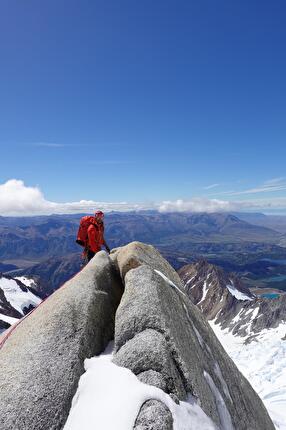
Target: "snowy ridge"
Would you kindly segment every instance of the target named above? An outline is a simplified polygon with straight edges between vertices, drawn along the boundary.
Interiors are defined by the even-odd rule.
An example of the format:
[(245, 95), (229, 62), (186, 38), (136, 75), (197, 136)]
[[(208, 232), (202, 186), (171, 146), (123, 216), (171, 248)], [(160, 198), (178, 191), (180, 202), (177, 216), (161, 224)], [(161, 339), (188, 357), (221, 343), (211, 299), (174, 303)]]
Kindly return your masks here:
[[(216, 425), (212, 421), (204, 412), (194, 398), (190, 395), (187, 402), (183, 401), (176, 404), (168, 394), (156, 387), (142, 383), (129, 369), (117, 366), (112, 361), (112, 343), (104, 353), (99, 356), (85, 360), (85, 372), (80, 379), (77, 391), (72, 402), (72, 407), (67, 421), (64, 430), (94, 430), (94, 422), (97, 428), (107, 430), (133, 430), (138, 414), (143, 403), (150, 399), (161, 401), (170, 409), (174, 421), (173, 430), (218, 430)], [(232, 430), (232, 426), (222, 430)], [(224, 412), (226, 417), (228, 412)]]

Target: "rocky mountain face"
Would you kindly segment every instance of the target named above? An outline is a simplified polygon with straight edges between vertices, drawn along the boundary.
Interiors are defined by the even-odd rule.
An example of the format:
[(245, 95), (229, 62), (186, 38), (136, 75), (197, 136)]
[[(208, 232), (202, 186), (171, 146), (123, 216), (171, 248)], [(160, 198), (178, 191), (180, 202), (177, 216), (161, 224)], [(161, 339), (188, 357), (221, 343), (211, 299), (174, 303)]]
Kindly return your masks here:
[(35, 280), (35, 289), (42, 298), (46, 298), (57, 289), (65, 282), (77, 273), (81, 268), (82, 262), (81, 253), (76, 253), (74, 254), (70, 254), (66, 256), (56, 257), (52, 257), (42, 262), (27, 268), (9, 272), (13, 276), (25, 276)]
[(14, 270), (18, 269), (16, 268), (18, 267), (12, 264), (8, 264), (2, 263), (0, 261), (0, 273), (3, 273), (8, 272)]
[[(191, 397), (183, 425), (180, 429), (190, 430), (194, 428), (194, 420), (203, 417), (197, 428), (219, 430), (273, 430), (274, 426), (263, 404), (248, 382), (237, 369), (220, 344), (203, 315), (189, 298), (178, 275), (152, 246), (135, 242), (116, 250), (109, 256), (103, 251), (97, 254), (84, 269), (49, 297), (43, 304), (20, 323), (12, 333), (2, 341), (0, 352), (1, 369), (6, 369), (1, 376), (0, 424), (3, 430), (17, 429), (26, 430), (75, 429), (79, 406), (87, 400), (80, 390), (89, 374), (84, 373), (84, 359), (103, 353), (110, 339), (114, 338), (113, 364), (132, 372), (149, 387), (156, 387), (157, 395), (147, 394), (136, 412), (131, 428), (137, 429), (170, 430), (174, 428), (173, 408), (186, 406), (186, 400)], [(109, 416), (115, 413), (121, 400), (119, 395), (114, 409), (108, 398), (104, 406)], [(113, 418), (118, 422), (131, 410), (119, 408), (120, 413)], [(92, 408), (96, 418), (97, 397), (92, 399)], [(99, 376), (95, 372), (93, 385), (96, 392)], [(240, 291), (252, 301), (247, 291)], [(79, 391), (76, 390), (80, 378)]]
[(255, 297), (250, 292), (241, 282), (238, 278), (205, 261), (199, 261), (198, 263), (184, 266), (180, 271), (188, 296), (197, 306), (208, 319), (210, 325), (232, 359), (260, 396), (272, 418), (277, 430), (286, 430), (285, 400), (286, 396), (285, 378), (286, 366), (285, 360), (286, 350), (286, 294), (273, 299)]
[(13, 259), (40, 259), (44, 257), (64, 255), (77, 251), (78, 249), (75, 244), (75, 239), (77, 224), (71, 220), (54, 217), (32, 217), (28, 220), (20, 218), (16, 224), (6, 223), (0, 219), (0, 233), (1, 237), (0, 250), (0, 260)]
[(235, 213), (234, 215), (243, 220), (252, 224), (258, 225), (273, 229), (281, 233), (282, 233), (286, 234), (286, 215), (267, 215), (260, 213)]
[(286, 311), (286, 295), (281, 295), (279, 298), (270, 300), (265, 298), (257, 297), (252, 294), (235, 275), (227, 273), (222, 269), (201, 259), (199, 262), (182, 267), (178, 272), (185, 286), (186, 293), (191, 300), (201, 310), (208, 320), (215, 320), (216, 324), (220, 325), (222, 329), (227, 329), (233, 333), (243, 337), (248, 336), (250, 340), (254, 339), (263, 329), (275, 328), (285, 319)]
[(36, 285), (33, 281), (26, 278), (14, 278), (0, 274), (0, 333), (4, 331), (37, 306), (41, 302), (41, 298), (36, 294)]

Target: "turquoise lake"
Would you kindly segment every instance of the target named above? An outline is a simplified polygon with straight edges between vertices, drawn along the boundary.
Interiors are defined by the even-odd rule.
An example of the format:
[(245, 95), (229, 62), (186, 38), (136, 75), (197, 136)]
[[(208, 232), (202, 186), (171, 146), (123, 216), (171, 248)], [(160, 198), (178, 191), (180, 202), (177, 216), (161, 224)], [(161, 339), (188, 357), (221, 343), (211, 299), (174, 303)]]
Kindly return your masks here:
[(262, 294), (261, 297), (270, 299), (274, 299), (279, 297), (279, 295), (274, 293), (267, 293), (269, 294), (265, 293), (267, 294)]

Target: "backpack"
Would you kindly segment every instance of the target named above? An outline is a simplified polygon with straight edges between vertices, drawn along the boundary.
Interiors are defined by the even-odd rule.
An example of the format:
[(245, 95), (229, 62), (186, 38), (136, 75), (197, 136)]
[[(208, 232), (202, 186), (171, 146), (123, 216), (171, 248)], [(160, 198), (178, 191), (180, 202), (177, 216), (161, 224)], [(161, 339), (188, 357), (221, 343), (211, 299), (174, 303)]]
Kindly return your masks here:
[(81, 218), (77, 236), (76, 243), (80, 245), (81, 246), (86, 247), (88, 238), (88, 234), (87, 232), (88, 228), (91, 224), (95, 224), (95, 220), (93, 216), (85, 216)]

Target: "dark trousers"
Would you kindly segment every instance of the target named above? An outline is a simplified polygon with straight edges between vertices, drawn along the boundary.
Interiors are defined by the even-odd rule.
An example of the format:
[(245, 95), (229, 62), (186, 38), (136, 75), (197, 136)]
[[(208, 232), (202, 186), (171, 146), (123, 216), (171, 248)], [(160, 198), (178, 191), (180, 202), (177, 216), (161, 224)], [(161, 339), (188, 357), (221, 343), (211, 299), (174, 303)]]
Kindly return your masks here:
[(82, 262), (81, 267), (83, 267), (94, 257), (95, 253), (87, 249), (86, 249), (82, 255)]
[(94, 256), (95, 254), (93, 251), (89, 250), (88, 250), (86, 255), (88, 263)]

